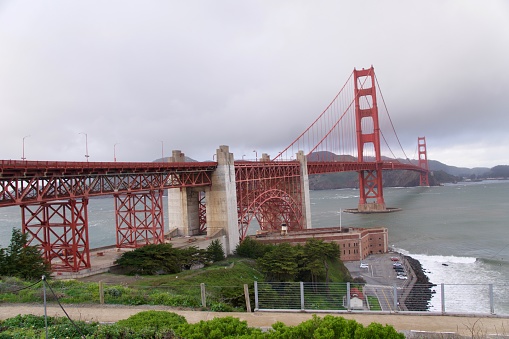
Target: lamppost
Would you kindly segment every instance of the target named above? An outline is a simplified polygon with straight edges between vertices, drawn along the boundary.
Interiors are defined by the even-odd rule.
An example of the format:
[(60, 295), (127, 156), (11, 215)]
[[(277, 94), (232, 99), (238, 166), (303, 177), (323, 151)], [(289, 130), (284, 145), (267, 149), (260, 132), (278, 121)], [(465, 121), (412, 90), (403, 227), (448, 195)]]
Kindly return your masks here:
[(164, 161), (164, 141), (161, 140), (160, 143), (161, 141), (161, 161)]
[(86, 147), (86, 151), (85, 158), (86, 156), (86, 161), (89, 162), (88, 146), (88, 137), (87, 133), (80, 132), (79, 134), (83, 134), (85, 137)]
[(252, 151), (255, 153), (255, 158), (257, 162), (258, 155), (257, 157), (257, 151), (255, 150)]
[(116, 145), (120, 144), (119, 143), (115, 143), (113, 148), (114, 150), (114, 162), (116, 162)]
[(247, 155), (242, 155), (242, 160), (244, 160), (244, 157)]
[(24, 160), (26, 160), (25, 153), (25, 138), (30, 137), (30, 135), (26, 135), (28, 136), (24, 136), (22, 139), (22, 155), (21, 159)]

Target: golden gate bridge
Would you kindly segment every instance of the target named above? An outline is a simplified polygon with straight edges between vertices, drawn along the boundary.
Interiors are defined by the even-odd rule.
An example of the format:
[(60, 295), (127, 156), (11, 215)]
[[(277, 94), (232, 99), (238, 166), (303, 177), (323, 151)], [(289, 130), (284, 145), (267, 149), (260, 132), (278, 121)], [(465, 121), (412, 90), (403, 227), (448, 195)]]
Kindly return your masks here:
[[(264, 232), (278, 230), (285, 224), (289, 232), (312, 227), (309, 197), (309, 175), (351, 171), (358, 172), (360, 196), (357, 211), (364, 213), (388, 212), (383, 195), (383, 170), (408, 170), (418, 172), (421, 186), (428, 186), (428, 167), (425, 137), (418, 137), (418, 159), (414, 164), (405, 154), (389, 115), (372, 66), (368, 69), (355, 70), (328, 106), (304, 132), (272, 159), (265, 153), (255, 161), (235, 160), (227, 146), (219, 146), (215, 162), (185, 162), (185, 156), (179, 151), (174, 151), (169, 162), (134, 163), (128, 162), (81, 162), (0, 160), (0, 206), (21, 206), (21, 230), (29, 235), (29, 245), (38, 245), (53, 271), (76, 272), (91, 267), (88, 228), (88, 199), (98, 196), (113, 196), (115, 203), (116, 248), (133, 248), (152, 243), (163, 243), (165, 236), (163, 202), (163, 191), (168, 190), (169, 207), (168, 214), (170, 228), (179, 228), (186, 235), (226, 233), (228, 239), (226, 251), (231, 254), (237, 243), (245, 237), (254, 218)], [(389, 143), (403, 151), (403, 158), (397, 158)], [(382, 120), (379, 111), (386, 112)]]

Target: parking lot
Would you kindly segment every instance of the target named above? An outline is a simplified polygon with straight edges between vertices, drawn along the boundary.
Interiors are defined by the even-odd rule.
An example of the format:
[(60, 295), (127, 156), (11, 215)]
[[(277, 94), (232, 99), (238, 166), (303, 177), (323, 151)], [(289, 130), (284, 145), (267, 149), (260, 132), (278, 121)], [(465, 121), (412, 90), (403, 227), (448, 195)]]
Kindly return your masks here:
[[(361, 277), (366, 281), (366, 285), (364, 291), (366, 295), (376, 296), (383, 311), (395, 311), (394, 306), (399, 300), (394, 301), (394, 287), (398, 290), (399, 298), (404, 297), (403, 291), (408, 291), (415, 282), (415, 275), (404, 257), (397, 253), (389, 253), (385, 254), (371, 255), (361, 262), (359, 261), (345, 262), (345, 265), (349, 270), (353, 278), (357, 277)], [(396, 270), (392, 267), (396, 263), (401, 263), (401, 269), (406, 275), (408, 279), (398, 279)], [(396, 259), (391, 260), (391, 257)], [(399, 305), (397, 310), (400, 310)]]

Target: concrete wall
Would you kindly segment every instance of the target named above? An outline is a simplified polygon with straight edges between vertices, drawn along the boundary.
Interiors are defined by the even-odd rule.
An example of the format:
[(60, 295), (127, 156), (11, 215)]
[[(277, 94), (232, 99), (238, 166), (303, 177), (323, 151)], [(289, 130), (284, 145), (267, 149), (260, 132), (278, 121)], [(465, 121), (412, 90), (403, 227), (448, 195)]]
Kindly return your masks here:
[(302, 192), (302, 204), (303, 224), (303, 228), (308, 228), (306, 229), (312, 228), (311, 219), (310, 197), (309, 188), (309, 180), (307, 164), (307, 160), (306, 156), (303, 151), (299, 151), (296, 155), (298, 160), (301, 165), (301, 176), (300, 174), (301, 185), (300, 185)]
[[(168, 222), (169, 230), (178, 229), (178, 234), (182, 236), (187, 236), (198, 235), (200, 227), (199, 220), (199, 194), (196, 188), (174, 188), (168, 190)], [(171, 157), (169, 158), (169, 162), (185, 162), (185, 154), (178, 150), (174, 150)]]
[(220, 146), (216, 153), (218, 165), (216, 170), (212, 175), (212, 184), (209, 190), (206, 190), (207, 235), (211, 236), (222, 229), (226, 232), (227, 243), (225, 249), (225, 254), (232, 254), (239, 242), (238, 218), (234, 158), (233, 154), (229, 152), (228, 146)]

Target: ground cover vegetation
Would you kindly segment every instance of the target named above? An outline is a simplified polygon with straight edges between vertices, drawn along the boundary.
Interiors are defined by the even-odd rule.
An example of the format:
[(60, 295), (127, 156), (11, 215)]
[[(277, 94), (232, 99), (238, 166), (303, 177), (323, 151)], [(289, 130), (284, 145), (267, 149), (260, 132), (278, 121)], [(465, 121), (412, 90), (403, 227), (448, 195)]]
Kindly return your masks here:
[[(305, 289), (310, 299), (323, 282), (340, 282), (351, 281), (348, 271), (338, 259), (339, 248), (334, 245), (312, 240), (302, 246), (278, 245), (265, 245), (248, 238), (237, 247), (237, 255), (225, 258), (223, 249), (219, 241), (214, 241), (205, 251), (194, 248), (178, 249), (168, 246), (149, 245), (124, 254), (119, 260), (123, 265), (120, 270), (131, 275), (130, 279), (123, 275), (109, 273), (93, 277), (97, 281), (77, 280), (57, 280), (47, 281), (54, 294), (47, 293), (48, 302), (59, 301), (64, 304), (91, 303), (99, 303), (100, 299), (99, 281), (103, 281), (104, 303), (109, 304), (140, 305), (160, 305), (219, 311), (242, 311), (246, 309), (243, 284), (247, 284), (253, 309), (254, 305), (254, 281), (262, 282), (267, 281), (272, 282), (271, 289), (276, 282), (295, 281), (305, 281), (315, 283), (315, 291)], [(37, 284), (25, 279), (4, 276), (0, 281), (0, 302), (42, 302), (43, 297), (42, 283)], [(201, 293), (202, 283), (205, 287), (206, 295), (206, 306), (202, 306)], [(13, 239), (16, 244), (23, 243), (24, 239), (19, 233)], [(282, 295), (291, 296), (295, 291), (288, 286)], [(204, 266), (199, 269), (188, 269), (194, 265)], [(329, 300), (337, 305), (336, 297), (344, 291)], [(329, 296), (335, 288), (331, 287), (327, 289)], [(325, 296), (312, 302), (319, 304)], [(115, 282), (104, 283), (110, 280)], [(39, 272), (36, 277), (40, 279)]]
[[(163, 338), (188, 339), (252, 338), (267, 339), (298, 338), (306, 339), (311, 338), (356, 338), (403, 339), (404, 335), (397, 332), (392, 326), (375, 323), (365, 326), (355, 321), (328, 315), (322, 318), (315, 315), (311, 319), (296, 326), (288, 326), (281, 322), (277, 322), (269, 330), (264, 332), (258, 328), (249, 327), (246, 322), (233, 317), (216, 318), (212, 320), (189, 324), (184, 317), (172, 312), (160, 311), (145, 311), (136, 314), (127, 319), (118, 322), (114, 324), (101, 324), (94, 322), (74, 321), (61, 317), (47, 317), (48, 336), (52, 338), (93, 338), (116, 339), (130, 338), (135, 339)], [(0, 322), (0, 339), (7, 338), (44, 338), (46, 330), (44, 316), (24, 315), (19, 315)]]

